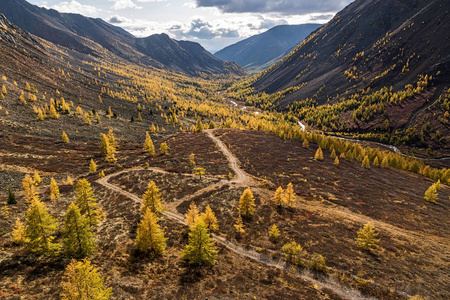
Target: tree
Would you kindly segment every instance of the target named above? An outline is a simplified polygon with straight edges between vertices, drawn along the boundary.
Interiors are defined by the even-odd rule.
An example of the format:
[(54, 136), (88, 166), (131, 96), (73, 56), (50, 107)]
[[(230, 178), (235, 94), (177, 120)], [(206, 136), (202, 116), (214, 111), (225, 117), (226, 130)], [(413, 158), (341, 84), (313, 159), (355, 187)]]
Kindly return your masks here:
[(305, 138), (302, 144), (302, 147), (308, 149), (309, 147), (309, 143), (307, 139)]
[(387, 168), (389, 165), (389, 159), (387, 155), (386, 154), (382, 160), (381, 165), (382, 168)]
[(50, 106), (50, 117), (54, 119), (58, 119), (60, 115), (57, 112), (54, 105), (52, 103)]
[(379, 160), (377, 156), (374, 158), (373, 165), (377, 167), (381, 164), (379, 164)]
[(236, 223), (233, 225), (235, 229), (238, 236), (239, 236), (244, 233), (245, 233), (243, 221), (241, 216), (239, 213), (237, 220), (236, 218)]
[(27, 202), (30, 203), (35, 199), (37, 199), (37, 190), (36, 185), (34, 181), (29, 174), (26, 174), (22, 182), (23, 193)]
[(291, 241), (291, 242), (285, 244), (282, 248), (282, 252), (283, 252), (285, 256), (285, 260), (290, 263), (295, 265), (299, 263), (299, 261), (301, 254), (303, 250), (300, 244), (296, 243), (295, 241)]
[(77, 262), (76, 260), (72, 259), (70, 264), (66, 268), (64, 275), (65, 279), (62, 283), (62, 291), (60, 296), (62, 300), (88, 300), (86, 299), (95, 300), (108, 300), (112, 295), (111, 288), (104, 288), (104, 279), (99, 275), (98, 268), (94, 268), (89, 260), (85, 259)]
[(28, 241), (28, 239), (26, 237), (25, 229), (25, 225), (21, 222), (19, 218), (17, 218), (13, 230), (12, 234), (13, 242), (16, 244), (21, 245), (25, 245)]
[(375, 231), (373, 226), (371, 222), (368, 222), (366, 225), (357, 232), (357, 236), (356, 240), (358, 245), (361, 249), (368, 250), (378, 248), (378, 242), (381, 240), (376, 238), (379, 234)]
[(196, 163), (195, 162), (195, 155), (196, 154), (192, 153), (190, 155), (190, 163), (193, 167)]
[(279, 187), (278, 187), (273, 198), (273, 202), (274, 201), (276, 205), (281, 206), (286, 202), (285, 200), (285, 196), (283, 188), (281, 186)]
[(150, 136), (149, 132), (146, 132), (146, 137), (143, 148), (148, 153), (153, 156), (155, 155), (155, 150), (154, 145)]
[(5, 85), (3, 83), (2, 88), (2, 94), (6, 95), (7, 94), (7, 90)]
[(340, 162), (338, 157), (336, 155), (336, 159), (335, 157), (333, 164), (336, 166), (339, 166)]
[(115, 157), (115, 154), (114, 154), (116, 150), (114, 146), (112, 144), (111, 146), (110, 139), (105, 134), (101, 133), (100, 135), (101, 135), (100, 149), (102, 154), (106, 157), (105, 159), (108, 163), (112, 163), (115, 164), (117, 160)]
[(186, 221), (186, 223), (188, 227), (192, 227), (193, 226), (195, 221), (199, 216), (199, 212), (197, 207), (195, 203), (193, 202), (192, 201), (185, 215)]
[(280, 232), (277, 226), (275, 225), (277, 224), (273, 224), (269, 229), (269, 237), (272, 239), (276, 240), (280, 236)]
[(72, 202), (69, 206), (65, 216), (63, 232), (62, 234), (63, 238), (62, 242), (64, 246), (65, 251), (68, 255), (76, 257), (86, 257), (90, 255), (95, 249), (94, 235), (89, 221), (86, 217), (82, 216), (79, 208)]
[(438, 199), (438, 194), (437, 192), (440, 188), (440, 181), (438, 181), (430, 186), (426, 191), (424, 197), (426, 201), (435, 203)]
[(33, 179), (34, 179), (34, 183), (37, 185), (39, 185), (41, 182), (41, 178), (37, 171), (35, 171)]
[(90, 164), (89, 167), (89, 172), (91, 173), (95, 173), (97, 170), (97, 165), (93, 159), (91, 158)]
[(363, 160), (361, 166), (362, 167), (368, 169), (370, 169), (370, 161), (368, 155), (366, 155)]
[(195, 173), (194, 173), (197, 177), (198, 175), (201, 181), (202, 175), (206, 174), (205, 173), (205, 169), (200, 167), (196, 168), (195, 169)]
[(56, 221), (49, 213), (46, 205), (38, 199), (33, 199), (26, 213), (26, 217), (25, 222), (26, 226), (25, 231), (25, 236), (27, 240), (26, 247), (33, 252), (40, 252), (43, 254), (52, 254), (60, 249), (60, 244), (52, 242), (56, 237), (52, 235), (58, 228)]
[(247, 188), (243, 193), (239, 201), (239, 212), (243, 217), (247, 217), (248, 218), (252, 216), (254, 212), (255, 207), (255, 200), (253, 194), (249, 188)]
[(207, 227), (210, 231), (217, 231), (219, 228), (216, 216), (212, 210), (209, 205), (207, 205), (204, 212), (200, 214), (200, 217), (204, 222)]
[(166, 247), (166, 239), (163, 231), (158, 224), (158, 219), (157, 215), (152, 212), (149, 208), (146, 208), (144, 215), (138, 226), (136, 239), (135, 244), (136, 248), (140, 251), (145, 252), (149, 252), (155, 255), (163, 255), (165, 251)]
[(203, 131), (204, 127), (203, 128), (203, 124), (199, 116), (197, 119), (196, 127), (196, 131), (199, 132)]
[(94, 197), (94, 193), (88, 180), (84, 178), (78, 180), (75, 193), (76, 195), (75, 203), (80, 210), (81, 214), (86, 215), (90, 222), (91, 226), (97, 223), (100, 217), (100, 213), (97, 207), (97, 201)]
[(164, 143), (161, 143), (160, 148), (160, 153), (164, 155), (167, 154), (168, 154), (169, 148), (166, 142), (162, 142)]
[(202, 220), (198, 218), (195, 222), (190, 231), (189, 236), (189, 240), (188, 244), (182, 253), (182, 258), (189, 261), (190, 264), (198, 265), (209, 264), (214, 264), (216, 261), (216, 256), (218, 252), (215, 248), (215, 244), (209, 235), (208, 230), (205, 224)]
[(8, 189), (8, 197), (7, 204), (13, 205), (11, 204), (17, 204), (17, 202), (15, 198), (15, 195), (10, 186)]
[(143, 206), (141, 207), (141, 211), (143, 214), (148, 207), (152, 212), (158, 216), (163, 211), (164, 207), (162, 203), (161, 194), (160, 190), (159, 189), (156, 185), (154, 181), (151, 181), (148, 185), (147, 191), (142, 195)]
[(91, 125), (91, 118), (89, 113), (85, 113), (85, 124), (90, 125)]
[(286, 204), (290, 207), (293, 207), (296, 201), (296, 195), (293, 189), (293, 187), (292, 183), (289, 183), (285, 191), (285, 200)]
[(319, 147), (316, 152), (314, 157), (316, 161), (317, 160), (323, 160), (323, 153), (321, 148)]
[(52, 176), (50, 184), (50, 197), (51, 201), (55, 201), (60, 197), (60, 193), (58, 185), (55, 179)]
[(65, 132), (64, 130), (62, 133), (62, 142), (64, 143), (68, 143), (70, 142), (69, 138)]
[(66, 179), (66, 184), (69, 185), (73, 185), (73, 183), (74, 183), (72, 178), (71, 178), (69, 174)]

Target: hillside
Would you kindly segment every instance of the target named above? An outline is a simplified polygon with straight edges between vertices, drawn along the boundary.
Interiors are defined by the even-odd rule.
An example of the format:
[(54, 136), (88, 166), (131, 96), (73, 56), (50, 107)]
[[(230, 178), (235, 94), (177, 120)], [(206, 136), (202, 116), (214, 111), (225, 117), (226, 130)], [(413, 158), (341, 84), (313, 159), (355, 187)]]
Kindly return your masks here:
[(5, 0), (0, 2), (0, 11), (13, 23), (23, 29), (35, 35), (51, 42), (85, 54), (99, 56), (103, 55), (100, 46), (116, 55), (133, 63), (138, 63), (181, 72), (191, 75), (197, 75), (201, 73), (212, 74), (245, 74), (237, 65), (219, 60), (197, 44), (193, 46), (186, 42), (176, 41), (165, 35), (155, 35), (145, 38), (136, 38), (122, 29), (107, 23), (100, 19), (89, 18), (78, 14), (60, 13), (56, 10), (43, 8), (31, 4), (24, 0)]
[(251, 73), (257, 73), (272, 65), (285, 56), (297, 45), (307, 37), (312, 32), (321, 26), (321, 24), (303, 24), (299, 25), (280, 25), (272, 28), (263, 33), (250, 37), (227, 47), (213, 54), (223, 60), (234, 62)]
[[(444, 147), (448, 151), (448, 141), (441, 140), (439, 136), (449, 136), (448, 119), (444, 115), (448, 108), (449, 69), (450, 59), (450, 24), (444, 21), (448, 15), (450, 5), (448, 1), (436, 0), (431, 1), (372, 0), (368, 1), (355, 1), (340, 12), (327, 24), (312, 34), (281, 61), (246, 83), (237, 87), (235, 96), (242, 99), (246, 96), (249, 103), (286, 109), (290, 107), (295, 115), (315, 128), (342, 133), (349, 133), (399, 145), (405, 144), (421, 149), (423, 156), (426, 149), (431, 154), (443, 155), (438, 151)], [(433, 115), (441, 116), (437, 120)]]

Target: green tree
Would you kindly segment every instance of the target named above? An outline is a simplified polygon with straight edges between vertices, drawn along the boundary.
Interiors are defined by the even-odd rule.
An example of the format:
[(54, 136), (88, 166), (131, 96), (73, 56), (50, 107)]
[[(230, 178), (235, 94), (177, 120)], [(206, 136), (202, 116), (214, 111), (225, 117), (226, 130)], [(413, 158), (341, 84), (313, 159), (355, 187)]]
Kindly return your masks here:
[(56, 237), (52, 235), (58, 228), (56, 221), (50, 214), (46, 205), (38, 199), (33, 199), (26, 213), (25, 226), (26, 224), (25, 232), (25, 236), (27, 240), (26, 247), (33, 252), (40, 252), (44, 254), (52, 254), (60, 249), (60, 244), (52, 242)]
[(163, 255), (165, 251), (166, 247), (166, 239), (163, 231), (158, 224), (158, 219), (157, 215), (152, 212), (149, 208), (146, 208), (144, 215), (138, 226), (136, 239), (135, 244), (136, 247), (139, 251), (151, 253), (155, 255)]
[(239, 201), (239, 212), (241, 216), (249, 218), (253, 215), (255, 208), (255, 200), (253, 194), (249, 188), (247, 188), (243, 193)]
[(78, 180), (75, 193), (76, 193), (76, 197), (75, 202), (76, 206), (80, 209), (81, 214), (86, 215), (89, 220), (91, 226), (97, 223), (100, 217), (100, 213), (97, 207), (97, 201), (94, 197), (94, 193), (88, 180), (84, 178)]
[(62, 242), (66, 253), (69, 255), (76, 257), (86, 257), (90, 255), (95, 249), (95, 245), (94, 236), (90, 222), (86, 217), (82, 216), (79, 208), (72, 202), (69, 206), (65, 216), (63, 232), (62, 234), (63, 238)]
[(209, 264), (214, 264), (216, 261), (216, 257), (218, 252), (215, 248), (215, 244), (209, 235), (208, 230), (204, 222), (199, 217), (195, 222), (190, 231), (189, 236), (189, 240), (188, 244), (185, 249), (182, 253), (182, 258), (189, 261), (190, 264), (198, 265)]
[(58, 185), (55, 179), (52, 176), (50, 184), (50, 197), (51, 201), (55, 201), (60, 197), (60, 193)]
[(376, 232), (375, 231), (373, 226), (371, 222), (368, 222), (366, 225), (357, 232), (357, 236), (356, 240), (358, 245), (361, 249), (367, 250), (379, 248), (378, 243), (381, 239), (377, 239), (378, 233)]
[(166, 142), (162, 142), (164, 143), (161, 143), (160, 148), (160, 153), (164, 155), (167, 154), (168, 154), (169, 148)]
[(281, 186), (277, 188), (274, 195), (273, 200), (276, 205), (281, 206), (285, 203), (286, 203), (285, 198), (285, 196), (283, 188)]
[(153, 142), (149, 133), (150, 132), (146, 132), (146, 137), (143, 148), (146, 152), (153, 156), (155, 155), (155, 150)]
[(66, 268), (64, 275), (65, 279), (62, 283), (62, 291), (60, 296), (62, 300), (108, 300), (112, 295), (111, 288), (104, 288), (104, 279), (99, 275), (98, 268), (94, 268), (89, 260), (85, 259), (77, 262), (73, 258), (71, 262)]
[(152, 212), (158, 216), (163, 211), (164, 207), (162, 202), (161, 193), (159, 189), (154, 181), (151, 181), (148, 185), (147, 191), (144, 193), (142, 197), (143, 205), (141, 208), (141, 212), (144, 213), (148, 207)]
[(15, 198), (15, 195), (10, 186), (8, 189), (8, 197), (7, 204), (13, 205), (11, 204), (17, 204), (17, 202)]
[(285, 191), (285, 200), (286, 204), (290, 207), (292, 207), (295, 205), (296, 199), (296, 195), (294, 191), (292, 183), (289, 183)]
[(200, 214), (200, 217), (204, 222), (207, 227), (210, 231), (217, 231), (219, 228), (217, 219), (214, 213), (209, 205), (207, 205), (204, 212)]

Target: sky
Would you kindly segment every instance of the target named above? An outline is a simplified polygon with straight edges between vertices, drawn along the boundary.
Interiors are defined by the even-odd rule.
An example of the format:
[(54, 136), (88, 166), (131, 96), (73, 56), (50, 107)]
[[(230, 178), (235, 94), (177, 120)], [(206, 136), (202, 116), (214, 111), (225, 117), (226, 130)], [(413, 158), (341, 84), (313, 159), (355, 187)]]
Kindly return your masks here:
[(112, 24), (123, 28), (137, 37), (144, 37), (154, 34), (165, 33), (177, 40), (188, 40), (198, 42), (209, 51), (213, 53), (229, 45), (256, 34), (261, 33), (275, 26), (284, 24), (325, 23), (331, 19), (337, 12), (354, 0), (28, 0), (30, 3), (64, 12), (78, 13), (89, 17), (100, 18)]

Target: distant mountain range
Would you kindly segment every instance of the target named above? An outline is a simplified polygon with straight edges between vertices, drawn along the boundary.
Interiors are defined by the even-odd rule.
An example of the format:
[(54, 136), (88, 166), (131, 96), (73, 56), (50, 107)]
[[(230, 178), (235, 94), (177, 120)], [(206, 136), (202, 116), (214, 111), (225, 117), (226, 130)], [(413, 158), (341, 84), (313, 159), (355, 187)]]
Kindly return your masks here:
[(102, 55), (98, 45), (127, 60), (134, 62), (177, 71), (192, 75), (200, 73), (228, 73), (241, 74), (245, 72), (235, 64), (223, 61), (215, 57), (197, 43), (185, 41), (176, 41), (164, 34), (155, 35), (145, 38), (137, 38), (120, 28), (107, 23), (100, 19), (89, 18), (78, 14), (60, 13), (56, 10), (43, 8), (33, 5), (24, 0), (0, 0), (0, 10), (10, 21), (24, 30), (51, 42), (86, 54), (97, 55)]
[(263, 33), (251, 37), (229, 46), (215, 53), (215, 56), (223, 60), (234, 62), (248, 71), (254, 73), (259, 72), (275, 63), (286, 55), (292, 50), (312, 32), (324, 24), (302, 24), (300, 25), (282, 25), (274, 27)]

